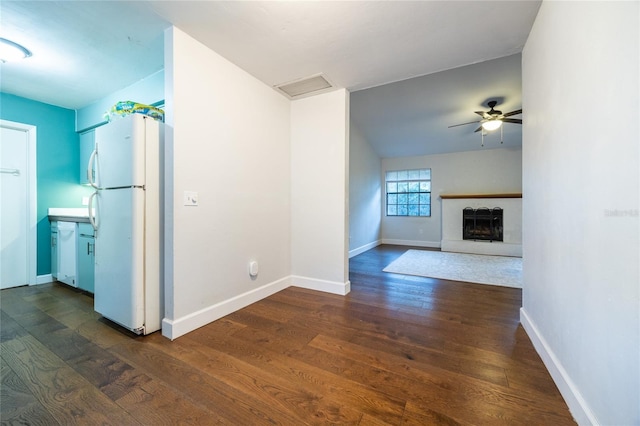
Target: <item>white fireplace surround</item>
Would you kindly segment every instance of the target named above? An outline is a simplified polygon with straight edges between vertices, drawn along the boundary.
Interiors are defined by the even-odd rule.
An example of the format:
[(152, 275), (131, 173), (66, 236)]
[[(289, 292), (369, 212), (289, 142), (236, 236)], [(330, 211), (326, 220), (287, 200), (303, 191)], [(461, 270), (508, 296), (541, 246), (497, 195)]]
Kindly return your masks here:
[[(441, 250), (451, 252), (522, 257), (522, 197), (518, 194), (496, 194), (481, 195), (441, 195), (442, 201), (442, 231)], [(503, 209), (503, 241), (499, 242), (463, 240), (463, 211), (465, 207), (478, 208), (493, 208), (498, 207)]]

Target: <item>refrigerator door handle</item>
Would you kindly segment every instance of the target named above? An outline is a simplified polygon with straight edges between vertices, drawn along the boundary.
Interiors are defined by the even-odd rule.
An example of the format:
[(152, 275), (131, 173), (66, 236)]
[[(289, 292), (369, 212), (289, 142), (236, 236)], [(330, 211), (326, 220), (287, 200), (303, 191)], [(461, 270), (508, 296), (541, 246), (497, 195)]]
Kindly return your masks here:
[(96, 147), (92, 152), (89, 159), (87, 169), (87, 175), (88, 183), (93, 187), (96, 189), (100, 189), (99, 188), (95, 182), (93, 169), (94, 171), (94, 166), (95, 158), (97, 154), (97, 144)]
[(88, 202), (88, 217), (91, 224), (95, 232), (96, 231), (98, 230), (98, 224), (95, 217), (93, 206), (93, 201), (98, 192), (96, 191), (90, 195)]

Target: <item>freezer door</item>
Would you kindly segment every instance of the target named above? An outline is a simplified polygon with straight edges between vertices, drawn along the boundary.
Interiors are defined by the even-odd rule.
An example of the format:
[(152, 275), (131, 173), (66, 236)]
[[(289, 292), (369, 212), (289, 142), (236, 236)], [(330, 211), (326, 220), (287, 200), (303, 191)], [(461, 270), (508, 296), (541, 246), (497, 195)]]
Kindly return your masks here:
[(118, 119), (104, 126), (97, 128), (95, 132), (95, 148), (97, 153), (95, 157), (96, 183), (99, 188), (113, 188), (129, 186), (141, 186), (145, 184), (145, 156), (146, 120), (143, 115), (133, 114), (126, 117)]
[(101, 190), (96, 197), (96, 215), (97, 227), (95, 243), (95, 287), (94, 302), (95, 310), (107, 318), (131, 330), (139, 332), (144, 325), (145, 315), (144, 230), (145, 226), (144, 213), (145, 193), (139, 187), (113, 190)]

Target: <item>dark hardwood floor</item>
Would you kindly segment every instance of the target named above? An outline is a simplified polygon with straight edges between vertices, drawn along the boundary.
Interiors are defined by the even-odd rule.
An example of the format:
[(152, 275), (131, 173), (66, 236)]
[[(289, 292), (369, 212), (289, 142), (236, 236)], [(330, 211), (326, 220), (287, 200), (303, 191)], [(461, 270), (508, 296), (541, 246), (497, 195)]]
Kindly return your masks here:
[(383, 273), (381, 269), (409, 248), (382, 245), (350, 260), (351, 293), (345, 297), (296, 288), (285, 290), (171, 342), (157, 333), (143, 337), (128, 334), (93, 312), (92, 297), (59, 284), (1, 290), (0, 403), (2, 424), (57, 425), (85, 424), (138, 425), (253, 425), (270, 424), (293, 425), (320, 424), (389, 425), (471, 424), (476, 425), (575, 425), (566, 405), (518, 321), (522, 290)]

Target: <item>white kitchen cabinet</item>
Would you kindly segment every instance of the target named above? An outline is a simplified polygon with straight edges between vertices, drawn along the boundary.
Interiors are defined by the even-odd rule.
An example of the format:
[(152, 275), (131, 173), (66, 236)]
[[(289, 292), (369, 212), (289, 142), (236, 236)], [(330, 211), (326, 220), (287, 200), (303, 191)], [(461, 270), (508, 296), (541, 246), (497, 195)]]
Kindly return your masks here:
[[(77, 222), (69, 222), (68, 220), (74, 220), (74, 216), (50, 216), (51, 224), (51, 271), (53, 279), (88, 292), (94, 293), (95, 244), (93, 227), (82, 218)], [(58, 220), (65, 217), (66, 220)]]
[(59, 221), (57, 224), (58, 233), (57, 246), (58, 250), (57, 257), (58, 262), (57, 275), (57, 280), (77, 288), (76, 279), (77, 238), (76, 233), (77, 224), (74, 222), (69, 222)]
[(91, 224), (87, 223), (78, 223), (77, 231), (77, 287), (94, 294), (94, 281), (95, 259), (95, 249), (94, 230)]

